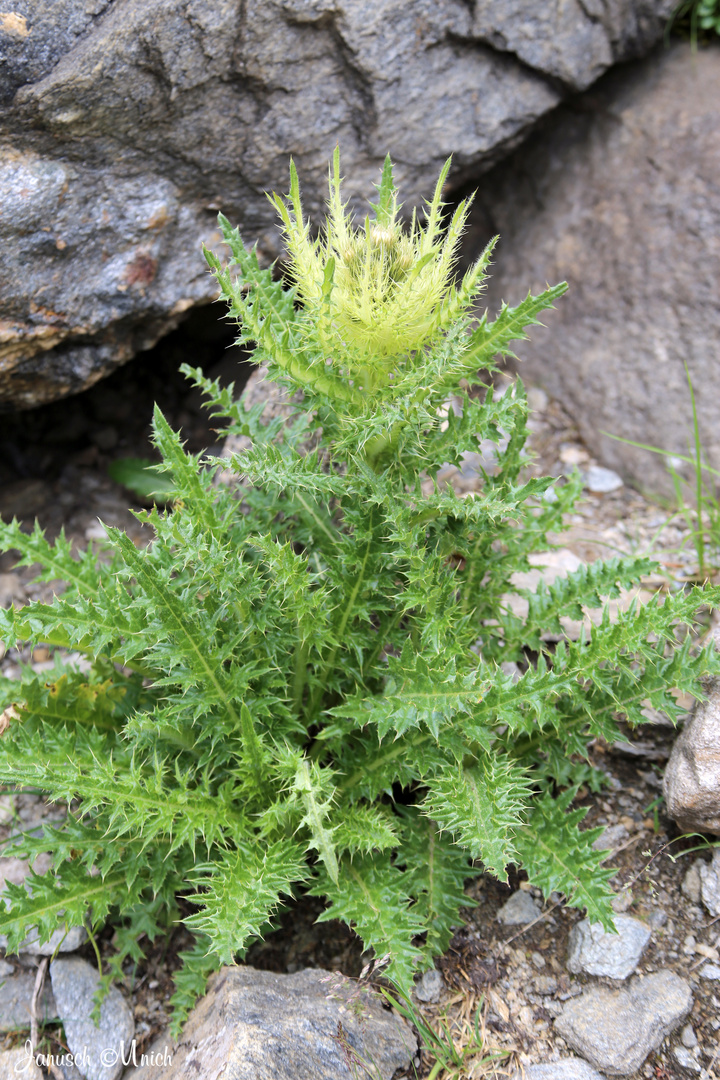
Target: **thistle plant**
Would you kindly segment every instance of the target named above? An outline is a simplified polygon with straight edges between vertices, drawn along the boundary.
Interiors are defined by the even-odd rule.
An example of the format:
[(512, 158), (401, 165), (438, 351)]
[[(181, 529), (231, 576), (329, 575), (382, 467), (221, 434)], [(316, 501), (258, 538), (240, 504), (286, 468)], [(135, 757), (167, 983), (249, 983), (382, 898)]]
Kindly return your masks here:
[[(33, 925), (46, 941), (58, 927), (83, 922), (94, 932), (110, 919), (116, 928), (109, 977), (180, 919), (195, 937), (175, 982), (176, 1029), (212, 969), (242, 957), (280, 905), (301, 889), (327, 900), (322, 919), (344, 919), (377, 956), (389, 956), (388, 976), (406, 996), (415, 975), (445, 948), (468, 900), (464, 884), (482, 869), (505, 881), (510, 863), (525, 870), (530, 881), (611, 926), (609, 875), (573, 801), (580, 781), (598, 779), (589, 762), (593, 739), (614, 740), (620, 720), (641, 724), (645, 702), (676, 716), (675, 688), (700, 697), (700, 678), (720, 669), (715, 653), (678, 634), (720, 590), (695, 588), (603, 617), (577, 640), (567, 639), (562, 628), (653, 570), (647, 558), (618, 558), (586, 566), (532, 593), (512, 583), (532, 552), (544, 550), (578, 495), (578, 484), (524, 476), (527, 404), (520, 381), (498, 396), (487, 375), (566, 288), (561, 284), (490, 317), (474, 315), (493, 244), (458, 281), (455, 262), (468, 202), (447, 219), (441, 197), (447, 164), (423, 216), (403, 227), (389, 158), (365, 223), (357, 229), (342, 201), (338, 154), (330, 171), (329, 221), (318, 239), (304, 218), (295, 170), (288, 200), (273, 195), (287, 242), (290, 286), (276, 279), (224, 218), (220, 220), (230, 263), (206, 253), (242, 342), (293, 397), (293, 418), (269, 420), (196, 370), (185, 368), (216, 416), (250, 445), (232, 458), (237, 486), (214, 482), (227, 461), (190, 456), (158, 409), (153, 436), (173, 492), (169, 507), (138, 513), (150, 541), (141, 548), (111, 527), (101, 548), (74, 554), (63, 535), (53, 543), (13, 522), (0, 528), (0, 547), (39, 567), (38, 580), (65, 580), (55, 602), (0, 612), (0, 633), (8, 646), (31, 640), (86, 654), (90, 670), (59, 659), (53, 671), (0, 682), (0, 783), (37, 789), (69, 805), (65, 822), (11, 840), (7, 852), (25, 856), (52, 851), (52, 870), (9, 889), (0, 909), (0, 930), (15, 948)], [(496, 444), (496, 461), (473, 496), (459, 497), (434, 481), (441, 467), (477, 450), (479, 439)], [(513, 614), (512, 593), (525, 597), (527, 616)]]

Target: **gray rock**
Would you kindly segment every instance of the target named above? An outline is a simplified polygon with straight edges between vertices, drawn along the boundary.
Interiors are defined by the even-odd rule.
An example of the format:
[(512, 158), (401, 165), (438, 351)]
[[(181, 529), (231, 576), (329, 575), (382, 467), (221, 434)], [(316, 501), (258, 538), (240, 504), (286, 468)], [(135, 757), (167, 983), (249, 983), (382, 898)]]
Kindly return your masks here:
[(629, 835), (627, 828), (622, 824), (617, 824), (606, 827), (601, 835), (592, 844), (593, 849), (601, 851), (605, 850), (612, 851), (617, 848), (628, 839)]
[(120, 991), (113, 985), (101, 1007), (99, 1027), (90, 1019), (94, 1006), (94, 997), (99, 985), (98, 971), (81, 957), (56, 959), (50, 966), (51, 981), (59, 1016), (63, 1023), (69, 1049), (78, 1061), (87, 1080), (116, 1080), (123, 1072), (122, 1054), (127, 1055), (134, 1036), (134, 1018)]
[[(543, 321), (548, 327), (517, 348), (522, 376), (539, 385), (566, 405), (596, 459), (644, 489), (673, 493), (664, 458), (611, 439), (604, 431), (684, 455), (692, 435), (692, 410), (684, 366), (686, 360), (697, 394), (699, 421), (709, 465), (720, 467), (720, 366), (717, 362), (720, 316), (714, 284), (720, 276), (720, 220), (717, 213), (717, 161), (720, 144), (720, 66), (716, 44), (693, 55), (689, 45), (681, 43), (609, 75), (571, 108), (561, 106), (519, 150), (480, 181), (474, 219), (478, 245), (497, 232), (501, 237), (482, 307), (493, 311), (501, 298), (512, 304), (549, 283), (568, 280), (570, 289)], [(515, 5), (493, 4), (504, 12)]]
[(504, 925), (521, 925), (533, 922), (541, 913), (541, 909), (528, 891), (518, 889), (497, 912), (497, 920)]
[(630, 916), (619, 914), (614, 919), (617, 934), (607, 933), (599, 923), (594, 924), (586, 919), (572, 927), (569, 935), (567, 968), (574, 974), (583, 973), (623, 980), (633, 973), (651, 936), (650, 927)]
[(702, 881), (700, 877), (699, 866), (704, 860), (698, 859), (691, 864), (684, 876), (681, 886), (681, 893), (694, 904), (700, 903)]
[(684, 1046), (689, 1049), (695, 1048), (698, 1044), (698, 1040), (694, 1030), (691, 1024), (687, 1024), (681, 1031), (681, 1041)]
[(660, 929), (666, 925), (668, 921), (668, 915), (666, 911), (660, 908), (656, 908), (648, 912), (646, 916), (646, 922), (653, 930)]
[(691, 1072), (700, 1073), (701, 1067), (689, 1049), (682, 1046), (677, 1046), (673, 1048), (673, 1055), (681, 1067)]
[(443, 988), (443, 979), (441, 973), (434, 967), (423, 973), (421, 978), (416, 985), (414, 991), (415, 997), (420, 1001), (430, 1003), (438, 1002)]
[(555, 1062), (525, 1066), (513, 1074), (512, 1080), (603, 1080), (602, 1075), (580, 1058), (570, 1057)]
[(84, 1080), (86, 1079), (74, 1063), (63, 1062), (62, 1060), (55, 1064), (56, 1076), (56, 1080)]
[(587, 1059), (594, 1066), (610, 1075), (628, 1076), (638, 1069), (650, 1052), (658, 1048), (665, 1037), (684, 1021), (692, 1008), (693, 999), (689, 984), (668, 969), (642, 978), (633, 979), (628, 989), (613, 990), (603, 987), (592, 988), (567, 1003), (554, 1025), (570, 1047)]
[(278, 236), (263, 189), (285, 190), (289, 154), (299, 163), (307, 207), (317, 216), (324, 206), (328, 155), (339, 141), (351, 200), (367, 196), (388, 148), (397, 160), (407, 209), (428, 193), (443, 160), (453, 152), (455, 183), (485, 169), (520, 141), (536, 120), (615, 62), (646, 51), (661, 38), (673, 0), (615, 0), (611, 6), (580, 1), (548, 6), (542, 17), (530, 0), (470, 6), (457, 0), (381, 0), (276, 0), (254, 5), (233, 0), (76, 0), (24, 0), (21, 14), (7, 13), (0, 24), (0, 278), (4, 283), (0, 312), (0, 408), (29, 407), (87, 386), (173, 327), (188, 307), (211, 300), (216, 292), (198, 249), (201, 240), (217, 245), (216, 211), (221, 208), (252, 239), (259, 238), (263, 258), (278, 254)]
[(592, 466), (586, 470), (584, 477), (584, 487), (591, 492), (600, 494), (607, 493), (617, 490), (623, 486), (623, 480), (617, 473), (610, 469), (599, 466)]
[(712, 860), (708, 863), (699, 859), (697, 867), (700, 880), (700, 897), (704, 906), (712, 916), (720, 916), (720, 846), (714, 849)]
[(720, 966), (712, 963), (705, 963), (700, 969), (699, 973), (702, 978), (713, 981), (720, 981)]
[(43, 1072), (29, 1056), (24, 1048), (15, 1048), (10, 1050), (0, 1051), (0, 1076), (10, 1078), (21, 1077), (25, 1080), (43, 1080)]
[(708, 687), (706, 700), (698, 703), (674, 745), (665, 771), (663, 790), (668, 812), (683, 831), (694, 831), (720, 833), (720, 756), (717, 749), (720, 744), (720, 682), (713, 680)]
[[(0, 1033), (20, 1029), (30, 1029), (31, 1005), (36, 977), (35, 971), (21, 970), (13, 974), (3, 976), (0, 988)], [(54, 998), (48, 981), (46, 981), (40, 1003), (39, 1016), (46, 1022), (58, 1016)], [(5, 1075), (0, 1071), (0, 1076)]]
[(558, 988), (558, 984), (557, 979), (552, 976), (544, 975), (540, 975), (535, 978), (533, 984), (535, 992), (542, 996), (554, 994)]
[[(610, 56), (622, 55), (626, 60), (642, 53), (653, 40), (655, 19), (668, 17), (673, 10), (672, 1), (637, 5), (632, 15), (626, 5), (585, 5), (579, 0), (559, 5), (529, 5), (520, 0), (505, 0), (501, 5), (489, 0), (476, 0), (474, 22), (475, 31), (482, 33), (495, 48), (512, 51), (533, 68), (540, 67), (576, 90), (586, 89), (607, 67)], [(592, 11), (592, 20), (587, 17)]]
[[(318, 969), (309, 969), (286, 976), (247, 967), (225, 968), (211, 978), (207, 994), (190, 1014), (179, 1043), (173, 1046), (162, 1035), (150, 1050), (160, 1062), (165, 1051), (172, 1060), (164, 1066), (147, 1064), (127, 1071), (123, 1080), (213, 1080), (221, 1074), (225, 1080), (350, 1080), (353, 1075), (338, 1037), (339, 1023), (353, 1053), (374, 1063), (378, 1077), (389, 1080), (396, 1070), (407, 1065), (417, 1050), (417, 1042), (406, 1022), (381, 1007), (377, 998), (357, 997), (354, 984), (348, 979), (335, 991), (333, 977)], [(361, 1008), (360, 1017), (353, 1006), (352, 997)]]

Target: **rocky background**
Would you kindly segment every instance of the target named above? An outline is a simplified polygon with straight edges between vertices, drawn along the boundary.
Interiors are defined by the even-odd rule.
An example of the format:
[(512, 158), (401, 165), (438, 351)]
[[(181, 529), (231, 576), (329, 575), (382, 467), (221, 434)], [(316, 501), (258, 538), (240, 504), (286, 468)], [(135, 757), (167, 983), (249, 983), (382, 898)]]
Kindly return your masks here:
[(549, 281), (568, 280), (570, 291), (544, 320), (548, 328), (517, 351), (524, 361), (519, 371), (564, 401), (579, 425), (582, 436), (602, 459), (644, 488), (669, 494), (671, 486), (663, 459), (613, 440), (612, 435), (686, 454), (692, 430), (692, 412), (687, 373), (695, 389), (704, 450), (710, 464), (720, 467), (720, 43), (693, 54), (686, 44), (659, 51), (645, 61), (615, 69), (589, 91), (552, 112), (518, 151), (480, 181), (474, 219), (477, 236), (499, 233), (502, 238), (486, 297), (491, 311), (504, 299), (517, 304), (529, 287), (537, 292)]
[[(220, 450), (223, 441), (176, 370), (183, 359), (240, 386), (248, 375), (243, 356), (209, 304), (216, 295), (199, 247), (217, 244), (216, 215), (221, 208), (270, 261), (279, 255), (279, 237), (264, 190), (285, 188), (289, 154), (298, 162), (307, 210), (318, 220), (325, 200), (327, 160), (339, 142), (350, 202), (362, 206), (390, 149), (408, 213), (430, 190), (444, 158), (453, 154), (448, 199), (478, 190), (464, 257), (469, 260), (495, 232), (502, 237), (487, 294), (489, 308), (565, 277), (571, 291), (518, 351), (528, 382), (538, 472), (559, 474), (582, 469), (586, 495), (557, 551), (544, 554), (526, 585), (619, 551), (659, 553), (662, 572), (642, 589), (684, 588), (697, 574), (687, 528), (630, 487), (669, 490), (663, 460), (613, 440), (603, 431), (684, 453), (692, 419), (685, 365), (695, 387), (705, 453), (720, 467), (720, 306), (720, 46), (661, 42), (675, 0), (502, 0), (8, 0), (0, 28), (0, 517), (38, 518), (51, 535), (63, 527), (78, 545), (103, 538), (101, 520), (139, 535), (129, 495), (106, 474), (114, 458), (146, 455), (151, 402), (157, 399), (193, 449)], [(468, 891), (474, 907), (445, 957), (418, 984), (415, 1003), (431, 1021), (447, 1016), (459, 1045), (472, 1046), (474, 1009), (481, 1006), (482, 1049), (468, 1058), (467, 1076), (586, 1080), (618, 1075), (645, 1080), (720, 1077), (720, 855), (695, 851), (683, 831), (720, 837), (720, 687), (708, 686), (708, 702), (690, 713), (679, 740), (657, 714), (648, 730), (593, 752), (609, 779), (606, 792), (580, 792), (615, 872), (619, 936), (610, 940), (517, 877), (508, 888), (482, 877)], [(139, 1080), (209, 1080), (219, 1068), (238, 1077), (351, 1080), (352, 1052), (376, 1055), (380, 1076), (427, 1076), (432, 1063), (416, 1057), (415, 1035), (386, 1012), (366, 1004), (368, 1027), (357, 1023), (352, 985), (329, 987), (309, 967), (359, 974), (363, 960), (349, 930), (314, 926), (317, 910), (305, 900), (248, 960), (259, 972), (221, 973), (174, 1048), (175, 1064), (126, 1072)], [(109, 998), (100, 1031), (86, 1023), (97, 982), (92, 948), (77, 927), (52, 965), (29, 939), (19, 957), (0, 958), (0, 1077), (22, 1063), (24, 1030), (45, 1021), (45, 1048), (108, 1047), (135, 1034), (141, 1050), (164, 1046), (173, 955), (186, 941), (155, 949)], [(0, 838), (60, 814), (30, 793), (0, 796)], [(0, 604), (18, 604), (45, 594), (7, 555), (0, 558)], [(482, 450), (438, 479), (465, 493), (481, 482)], [(1, 673), (52, 663), (46, 647), (6, 653), (0, 644)], [(123, 1067), (94, 1062), (81, 1071), (54, 1065), (43, 1076), (116, 1080)], [(22, 881), (29, 868), (0, 859), (0, 884)], [(100, 951), (112, 951), (111, 927)], [(254, 377), (250, 393), (267, 394)]]
[[(592, 338), (596, 353), (625, 351), (626, 370), (645, 372), (649, 358), (668, 372), (662, 383), (682, 397), (680, 353), (693, 364), (693, 352), (670, 315), (659, 324), (642, 291), (645, 262), (669, 271), (661, 294), (651, 285), (656, 307), (695, 266), (710, 280), (718, 235), (710, 198), (717, 173), (717, 95), (708, 83), (713, 57), (654, 56), (630, 76), (588, 91), (609, 68), (657, 49), (675, 0), (569, 0), (561, 4), (446, 0), (183, 0), (17, 0), (0, 18), (0, 410), (27, 408), (85, 388), (172, 329), (187, 311), (215, 295), (199, 251), (200, 242), (216, 243), (215, 214), (221, 208), (269, 258), (278, 254), (278, 235), (264, 191), (286, 185), (288, 154), (296, 157), (310, 213), (321, 213), (328, 157), (339, 141), (351, 200), (365, 199), (388, 148), (393, 154), (408, 212), (430, 188), (444, 158), (454, 155), (449, 194), (478, 179), (550, 117), (534, 142), (483, 188), (482, 207), (504, 235), (497, 290), (508, 293), (548, 274), (586, 283), (564, 310), (564, 328)], [(687, 324), (704, 311), (702, 285), (686, 281), (682, 313)], [(598, 394), (582, 355), (570, 378)], [(651, 221), (657, 201), (663, 217), (675, 203), (678, 222)], [(653, 402), (634, 403), (627, 416), (653, 415)], [(595, 220), (595, 233), (578, 231), (577, 221)], [(635, 192), (644, 216), (628, 200), (622, 184)], [(573, 333), (564, 334), (567, 355), (576, 353)], [(535, 186), (529, 197), (521, 184), (530, 171)], [(709, 313), (695, 337), (716, 327)], [(611, 324), (602, 335), (603, 303)]]

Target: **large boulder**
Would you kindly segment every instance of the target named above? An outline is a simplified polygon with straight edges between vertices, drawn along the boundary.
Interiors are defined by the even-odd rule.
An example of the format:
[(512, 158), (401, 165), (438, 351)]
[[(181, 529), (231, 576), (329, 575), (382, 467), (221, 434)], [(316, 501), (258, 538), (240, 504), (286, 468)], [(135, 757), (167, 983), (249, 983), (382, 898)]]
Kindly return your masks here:
[(720, 464), (720, 308), (716, 297), (720, 274), (720, 45), (693, 51), (681, 42), (640, 62), (609, 73), (597, 87), (560, 107), (512, 157), (482, 179), (475, 210), (476, 243), (496, 232), (502, 235), (486, 299), (491, 311), (502, 299), (516, 303), (528, 290), (566, 279), (571, 289), (544, 319), (548, 331), (534, 330), (530, 341), (518, 347), (522, 374), (565, 402), (596, 457), (647, 490), (670, 491), (665, 458), (613, 440), (610, 434), (684, 454), (692, 437), (692, 408), (684, 364), (694, 384), (705, 453), (716, 469)]
[(317, 216), (324, 202), (327, 159), (340, 142), (349, 196), (367, 196), (387, 149), (395, 156), (408, 209), (427, 193), (445, 156), (453, 153), (455, 183), (487, 169), (522, 139), (535, 122), (571, 92), (584, 88), (616, 61), (644, 53), (659, 38), (675, 0), (568, 0), (542, 11), (528, 0), (502, 4), (438, 0), (213, 0), (21, 0), (0, 18), (0, 411), (29, 407), (80, 390), (158, 339), (194, 304), (210, 301), (215, 291), (198, 249), (202, 240), (216, 245), (215, 214), (221, 207), (270, 258), (278, 253), (278, 235), (264, 189), (285, 187), (289, 154), (298, 160), (309, 209)]
[(239, 966), (224, 968), (210, 979), (206, 996), (191, 1011), (177, 1044), (162, 1034), (148, 1050), (143, 1063), (137, 1053), (135, 1065), (124, 1074), (124, 1080), (262, 1080), (347, 1080), (370, 1075), (378, 1080), (391, 1080), (398, 1069), (406, 1069), (417, 1050), (417, 1041), (411, 1029), (401, 1017), (383, 1007), (380, 995), (370, 995), (351, 980), (313, 968), (286, 975)]
[(675, 743), (664, 774), (663, 789), (668, 813), (683, 831), (720, 834), (720, 680), (714, 680), (708, 685), (706, 700), (697, 703), (691, 716)]

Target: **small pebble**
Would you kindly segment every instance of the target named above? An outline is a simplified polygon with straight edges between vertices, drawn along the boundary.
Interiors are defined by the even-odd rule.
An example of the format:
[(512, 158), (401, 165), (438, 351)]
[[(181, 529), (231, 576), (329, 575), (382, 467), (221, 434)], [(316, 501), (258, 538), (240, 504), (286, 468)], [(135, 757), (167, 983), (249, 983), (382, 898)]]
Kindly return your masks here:
[(698, 1044), (698, 1039), (691, 1024), (687, 1024), (681, 1031), (681, 1041), (684, 1046), (689, 1049), (695, 1048)]
[(667, 913), (661, 909), (655, 909), (649, 913), (646, 918), (647, 923), (654, 929), (659, 929), (666, 925), (668, 918)]
[(696, 860), (688, 869), (683, 879), (681, 886), (681, 892), (686, 897), (694, 904), (700, 903), (701, 889), (701, 882), (698, 865), (701, 860)]
[(416, 985), (414, 990), (415, 996), (419, 1001), (430, 1003), (434, 1003), (438, 1001), (443, 987), (443, 981), (441, 973), (436, 968), (432, 968), (424, 973)]
[(499, 910), (497, 914), (497, 921), (504, 925), (523, 925), (534, 921), (541, 914), (541, 910), (527, 890), (518, 889)]
[(702, 978), (709, 980), (720, 981), (720, 966), (712, 963), (706, 963), (700, 969), (699, 973)]
[(592, 844), (593, 849), (600, 851), (606, 850), (611, 851), (618, 847), (628, 839), (629, 835), (627, 827), (623, 824), (616, 824), (607, 827), (599, 837)]
[(585, 471), (584, 478), (584, 485), (586, 489), (593, 493), (608, 493), (617, 490), (623, 486), (623, 481), (619, 475), (612, 470), (598, 466), (592, 466)]
[(625, 887), (611, 900), (611, 907), (615, 913), (624, 913), (631, 907), (634, 901), (634, 896), (630, 887)]
[(673, 1053), (680, 1066), (689, 1071), (697, 1073), (701, 1072), (701, 1067), (695, 1059), (691, 1052), (683, 1046), (677, 1046), (673, 1048)]
[(696, 945), (697, 944), (696, 939), (693, 934), (689, 934), (683, 939), (682, 951), (687, 955), (694, 955)]

